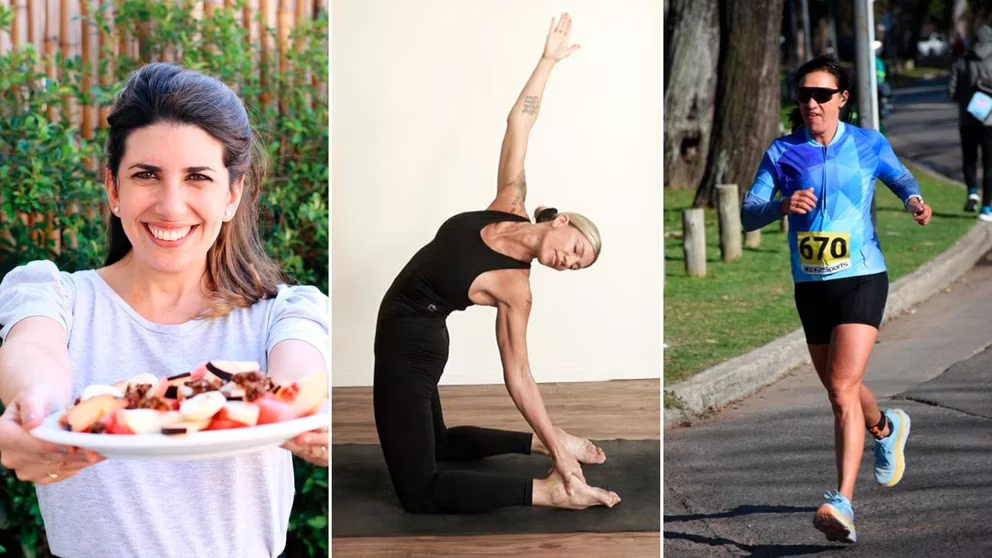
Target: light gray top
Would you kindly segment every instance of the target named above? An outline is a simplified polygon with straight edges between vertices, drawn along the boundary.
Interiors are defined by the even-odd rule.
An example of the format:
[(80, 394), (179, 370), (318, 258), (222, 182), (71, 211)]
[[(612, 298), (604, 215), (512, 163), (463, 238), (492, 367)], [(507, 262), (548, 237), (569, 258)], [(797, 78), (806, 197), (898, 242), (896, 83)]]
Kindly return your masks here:
[[(272, 558), (283, 552), (295, 492), (292, 456), (288, 450), (275, 448), (247, 455), (199, 461), (137, 461), (108, 459), (61, 482), (35, 488), (52, 552), (62, 558), (103, 557), (154, 558)], [(281, 286), (277, 296), (215, 320), (195, 320), (177, 325), (155, 324), (141, 317), (94, 271), (60, 272), (51, 261), (35, 261), (10, 271), (0, 283), (0, 338), (4, 338), (15, 323), (30, 316), (50, 316), (66, 327), (74, 398), (89, 384), (110, 384), (143, 373), (166, 376), (189, 370), (208, 360), (256, 360), (266, 369), (267, 356), (275, 344), (291, 338), (309, 342), (321, 351), (330, 370), (329, 298), (313, 286)]]

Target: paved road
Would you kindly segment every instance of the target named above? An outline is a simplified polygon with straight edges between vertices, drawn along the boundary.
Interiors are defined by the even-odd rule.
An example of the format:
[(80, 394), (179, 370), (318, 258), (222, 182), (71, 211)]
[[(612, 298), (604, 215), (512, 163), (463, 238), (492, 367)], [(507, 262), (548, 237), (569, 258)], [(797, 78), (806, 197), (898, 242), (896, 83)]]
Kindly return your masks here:
[[(866, 451), (855, 494), (855, 516), (859, 542), (852, 547), (828, 542), (810, 524), (825, 490), (836, 488), (831, 413), (824, 390), (809, 366), (736, 405), (690, 427), (664, 432), (664, 553), (666, 557), (784, 556), (907, 557), (992, 557), (992, 534), (987, 511), (992, 508), (992, 413), (979, 406), (992, 407), (992, 350), (985, 352), (992, 342), (992, 257), (988, 257), (948, 290), (882, 327), (865, 380), (883, 405), (901, 407), (911, 416), (913, 426), (907, 447), (907, 471), (901, 484), (886, 490), (873, 485), (870, 446)], [(889, 130), (899, 155), (921, 156), (934, 166), (954, 163), (956, 120), (936, 116), (911, 122), (905, 105), (900, 105)], [(924, 86), (900, 95), (918, 107), (938, 91)], [(926, 150), (919, 143), (931, 142)]]
[(921, 81), (913, 85), (895, 90), (895, 110), (886, 122), (888, 138), (898, 156), (912, 159), (956, 180), (963, 181), (957, 106), (947, 100), (946, 93), (948, 81), (947, 76)]

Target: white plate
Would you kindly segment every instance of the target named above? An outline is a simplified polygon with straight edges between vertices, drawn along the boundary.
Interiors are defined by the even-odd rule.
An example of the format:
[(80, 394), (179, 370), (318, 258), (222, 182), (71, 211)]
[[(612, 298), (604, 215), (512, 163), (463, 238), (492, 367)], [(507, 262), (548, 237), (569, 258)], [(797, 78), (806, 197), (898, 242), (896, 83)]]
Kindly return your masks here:
[(249, 453), (281, 445), (302, 433), (330, 426), (330, 417), (326, 410), (314, 415), (294, 420), (251, 427), (198, 432), (186, 435), (168, 436), (162, 434), (126, 435), (95, 434), (66, 431), (57, 423), (62, 411), (49, 416), (31, 432), (35, 437), (51, 443), (91, 450), (107, 458), (127, 459), (182, 460), (210, 459)]

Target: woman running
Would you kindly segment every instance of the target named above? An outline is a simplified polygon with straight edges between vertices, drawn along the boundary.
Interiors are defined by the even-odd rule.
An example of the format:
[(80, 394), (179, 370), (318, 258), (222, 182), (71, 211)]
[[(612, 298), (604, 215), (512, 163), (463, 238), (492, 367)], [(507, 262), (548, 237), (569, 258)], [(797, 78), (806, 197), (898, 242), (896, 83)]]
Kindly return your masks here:
[[(546, 81), (555, 64), (579, 48), (568, 44), (571, 22), (566, 13), (556, 23), (553, 18), (542, 57), (510, 112), (499, 164), (496, 198), (485, 211), (461, 213), (444, 222), (434, 239), (411, 259), (387, 291), (380, 306), (375, 340), (374, 401), (375, 421), (384, 457), (402, 508), (415, 513), (459, 513), (480, 512), (501, 507), (537, 505), (579, 509), (597, 505), (613, 506), (621, 500), (615, 493), (587, 486), (579, 463), (602, 463), (606, 456), (588, 440), (575, 437), (552, 425), (527, 361), (526, 332), (531, 302), (529, 271), (531, 260), (558, 270), (579, 270), (594, 264), (602, 246), (597, 228), (583, 216), (539, 207), (533, 224), (525, 208), (526, 187), (524, 163), (528, 135), (536, 119)], [(449, 340), (445, 317), (473, 305), (496, 306), (496, 336), (509, 395), (536, 434), (474, 427), (445, 427), (437, 387), (447, 359)], [(553, 457), (554, 467), (546, 479), (520, 478), (447, 470), (437, 462), (474, 460), (501, 454), (534, 452)]]
[(788, 215), (789, 240), (796, 306), (802, 322), (812, 362), (827, 392), (833, 410), (838, 490), (826, 494), (827, 501), (817, 511), (813, 524), (832, 541), (855, 542), (856, 537), (851, 500), (864, 445), (864, 425), (874, 438), (875, 479), (880, 486), (892, 487), (901, 480), (905, 468), (904, 447), (910, 428), (910, 419), (900, 408), (881, 412), (871, 391), (862, 382), (886, 304), (888, 281), (886, 267), (870, 215), (876, 177), (900, 198), (919, 225), (926, 225), (933, 213), (920, 194), (919, 185), (895, 155), (882, 134), (840, 122), (838, 114), (849, 98), (849, 81), (843, 69), (831, 57), (818, 57), (803, 65), (797, 72), (798, 129), (788, 136), (776, 139), (766, 152), (742, 207), (743, 228), (754, 231)]

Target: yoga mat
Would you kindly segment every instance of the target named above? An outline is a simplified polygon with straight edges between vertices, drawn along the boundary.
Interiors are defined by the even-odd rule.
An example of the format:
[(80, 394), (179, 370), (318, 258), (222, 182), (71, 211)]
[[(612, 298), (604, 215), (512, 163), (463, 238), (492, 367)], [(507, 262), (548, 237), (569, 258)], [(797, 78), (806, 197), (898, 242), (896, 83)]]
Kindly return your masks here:
[[(566, 510), (543, 507), (510, 507), (479, 514), (415, 514), (404, 511), (399, 504), (378, 445), (344, 444), (332, 446), (332, 537), (403, 536), (645, 531), (660, 531), (660, 444), (658, 440), (610, 440), (594, 442), (607, 454), (606, 464), (582, 466), (588, 484), (617, 492), (623, 501), (612, 509), (603, 506), (579, 510)], [(552, 464), (551, 458), (540, 455), (503, 455), (468, 463), (441, 463), (440, 467), (544, 478)]]
[(992, 349), (988, 349), (968, 359), (957, 362), (942, 374), (927, 382), (920, 384), (897, 396), (897, 398), (912, 400), (923, 403), (942, 407), (985, 418), (992, 418), (992, 375), (989, 371), (992, 366)]

